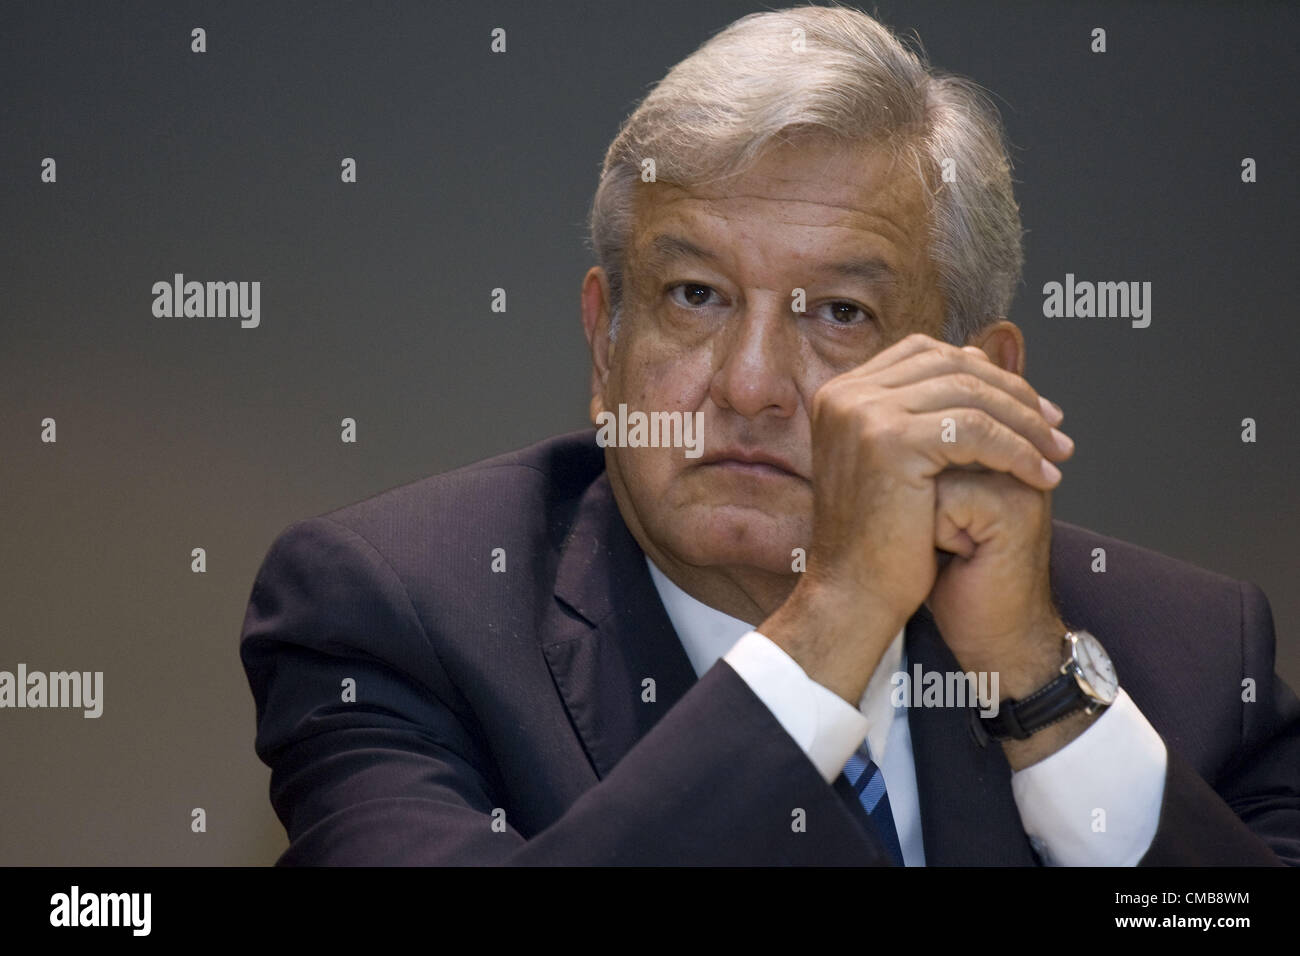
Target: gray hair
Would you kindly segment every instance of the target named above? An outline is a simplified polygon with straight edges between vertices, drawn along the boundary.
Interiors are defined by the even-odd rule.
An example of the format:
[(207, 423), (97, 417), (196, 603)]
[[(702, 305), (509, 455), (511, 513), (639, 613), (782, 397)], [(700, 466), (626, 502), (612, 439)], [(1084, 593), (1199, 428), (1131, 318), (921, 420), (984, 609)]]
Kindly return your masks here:
[[(978, 86), (964, 78), (931, 70), (923, 51), (912, 52), (888, 29), (859, 10), (808, 6), (746, 15), (721, 31), (669, 71), (627, 118), (606, 154), (589, 221), (591, 249), (610, 280), (612, 315), (610, 337), (616, 336), (623, 300), (624, 270), (643, 158), (654, 158), (656, 179), (689, 188), (746, 171), (769, 145), (800, 133), (823, 134), (838, 143), (882, 147), (916, 167), (925, 189), (930, 213), (930, 252), (945, 300), (944, 337), (958, 345), (994, 319), (1006, 316), (1022, 270), (1021, 223), (1011, 184), (1011, 163), (998, 110)], [(942, 161), (951, 159), (955, 182), (942, 182)]]

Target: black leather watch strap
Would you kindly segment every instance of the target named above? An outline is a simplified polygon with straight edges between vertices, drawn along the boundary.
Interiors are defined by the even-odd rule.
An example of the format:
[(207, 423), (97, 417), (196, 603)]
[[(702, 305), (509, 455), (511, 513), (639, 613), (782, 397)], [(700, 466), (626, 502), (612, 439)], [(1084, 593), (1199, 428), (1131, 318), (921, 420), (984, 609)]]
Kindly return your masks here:
[(979, 727), (973, 729), (977, 740), (983, 745), (987, 740), (1026, 739), (1036, 732), (1067, 717), (1088, 705), (1089, 699), (1080, 686), (1072, 671), (1059, 676), (1032, 694), (1018, 701), (1009, 699), (1001, 702), (998, 714), (981, 718), (976, 710), (972, 710), (973, 720), (978, 721)]

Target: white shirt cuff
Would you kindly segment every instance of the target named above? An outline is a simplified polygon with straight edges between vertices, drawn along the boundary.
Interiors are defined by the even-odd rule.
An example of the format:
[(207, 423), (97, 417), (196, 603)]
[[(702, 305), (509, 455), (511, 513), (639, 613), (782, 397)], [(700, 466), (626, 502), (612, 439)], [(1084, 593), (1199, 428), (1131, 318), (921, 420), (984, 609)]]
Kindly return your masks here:
[(832, 783), (842, 771), (847, 761), (866, 737), (867, 720), (857, 709), (834, 693), (810, 678), (798, 663), (768, 638), (754, 629), (744, 635), (723, 658), (746, 682), (815, 765), (827, 783)]
[(1115, 701), (1078, 737), (1045, 759), (1012, 774), (1012, 788), (1025, 832), (1044, 863), (1056, 866), (1134, 866), (1148, 850), (1158, 828), (1167, 764), (1167, 751), (1163, 740), (1121, 687)]

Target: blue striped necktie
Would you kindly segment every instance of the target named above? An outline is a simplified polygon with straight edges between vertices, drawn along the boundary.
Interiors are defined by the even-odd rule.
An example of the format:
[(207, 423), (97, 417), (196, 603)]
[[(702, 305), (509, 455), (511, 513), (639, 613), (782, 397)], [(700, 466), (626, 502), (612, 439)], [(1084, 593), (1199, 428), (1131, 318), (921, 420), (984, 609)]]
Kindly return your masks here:
[(904, 865), (900, 844), (889, 801), (882, 772), (870, 757), (868, 743), (865, 739), (858, 750), (847, 761), (843, 773), (852, 787), (865, 811), (868, 819), (887, 850), (899, 866)]

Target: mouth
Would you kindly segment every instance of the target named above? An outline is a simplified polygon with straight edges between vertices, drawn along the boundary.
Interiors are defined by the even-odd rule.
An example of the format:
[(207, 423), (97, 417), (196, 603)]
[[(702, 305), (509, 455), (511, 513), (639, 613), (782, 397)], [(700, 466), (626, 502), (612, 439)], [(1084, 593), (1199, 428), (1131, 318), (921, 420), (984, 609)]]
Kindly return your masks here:
[(736, 474), (758, 477), (783, 477), (803, 480), (803, 476), (790, 464), (782, 458), (759, 451), (737, 450), (722, 450), (708, 455), (700, 462), (701, 466), (715, 468)]

